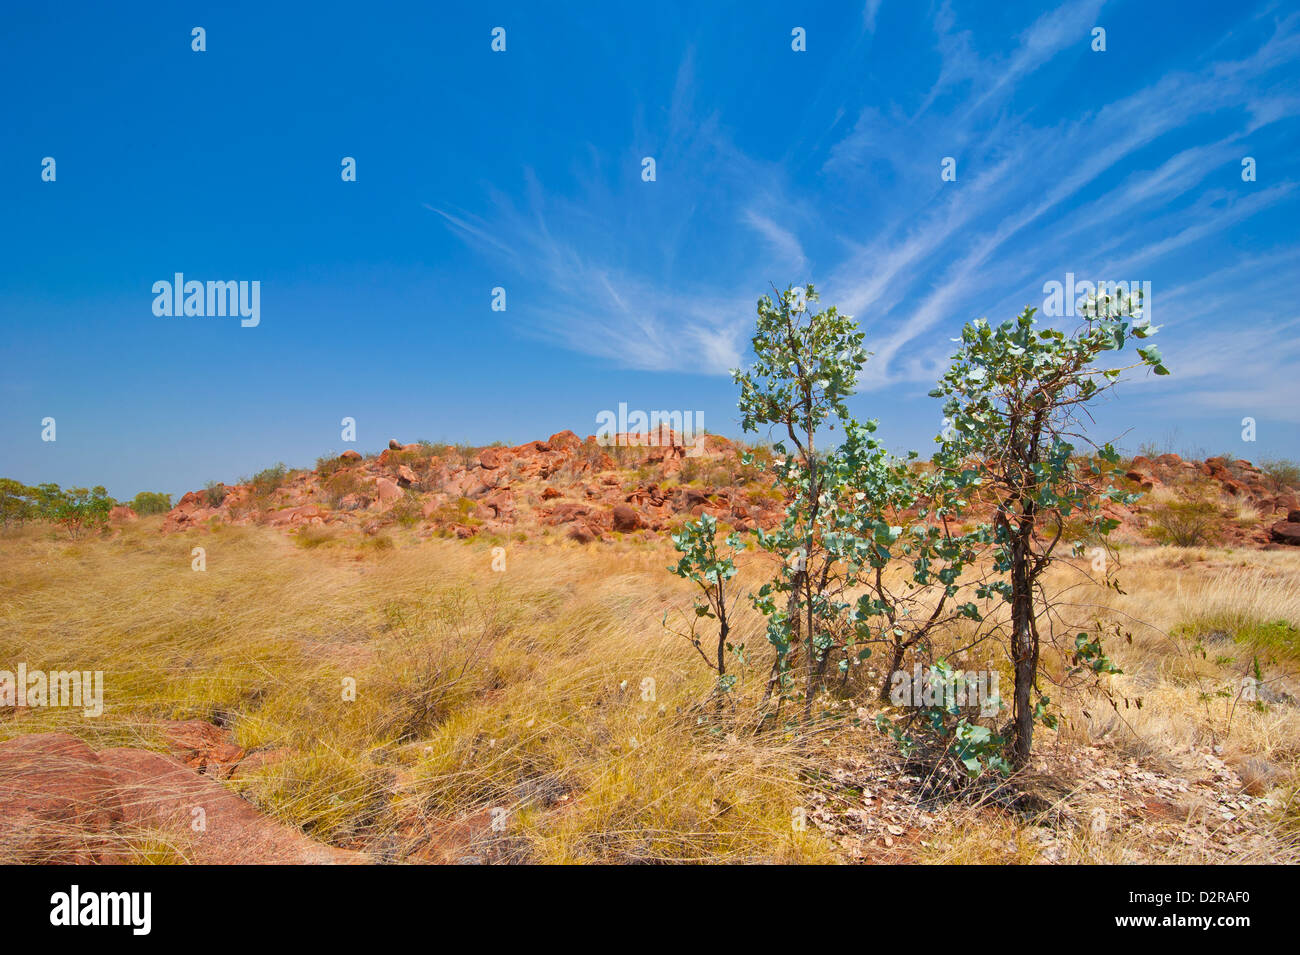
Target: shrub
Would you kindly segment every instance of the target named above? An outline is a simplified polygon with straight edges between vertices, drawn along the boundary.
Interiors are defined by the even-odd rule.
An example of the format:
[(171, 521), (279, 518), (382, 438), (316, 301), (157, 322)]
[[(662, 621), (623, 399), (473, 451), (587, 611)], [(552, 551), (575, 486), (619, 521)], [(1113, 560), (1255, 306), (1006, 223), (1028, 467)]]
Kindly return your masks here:
[(318, 475), (323, 478), (327, 478), (336, 472), (348, 466), (349, 462), (334, 454), (330, 454), (316, 458), (315, 470)]
[(254, 495), (260, 497), (268, 496), (275, 490), (283, 485), (289, 473), (288, 468), (282, 461), (275, 465), (257, 472), (248, 483), (250, 483)]
[(368, 489), (362, 478), (355, 469), (340, 469), (330, 474), (323, 483), (327, 504), (332, 509), (337, 509), (347, 495), (356, 494), (368, 498)]
[(323, 525), (314, 525), (308, 524), (299, 528), (293, 535), (296, 545), (308, 549), (312, 549), (338, 541), (338, 535), (335, 530)]
[(481, 519), (471, 516), (476, 504), (471, 498), (461, 496), (457, 501), (444, 503), (431, 514), (430, 519), (433, 523), (442, 524), (458, 523), (467, 526), (477, 526), (483, 523)]
[(1218, 508), (1210, 501), (1197, 497), (1182, 497), (1158, 503), (1151, 508), (1148, 534), (1158, 541), (1184, 547), (1189, 547), (1208, 542), (1218, 517)]
[(454, 450), (452, 446), (444, 442), (434, 442), (424, 439), (415, 442), (420, 446), (420, 453), (429, 457), (445, 457)]
[(223, 483), (214, 481), (209, 481), (205, 487), (203, 497), (207, 506), (212, 507), (219, 507), (229, 491)]
[(171, 495), (158, 492), (141, 491), (133, 498), (129, 505), (134, 512), (141, 516), (165, 513), (171, 509)]
[(1264, 474), (1277, 489), (1285, 488), (1300, 488), (1300, 463), (1287, 459), (1271, 459), (1261, 462), (1261, 469)]
[(395, 503), (387, 513), (388, 518), (402, 527), (410, 528), (419, 523), (423, 517), (421, 501), (414, 495), (408, 494)]

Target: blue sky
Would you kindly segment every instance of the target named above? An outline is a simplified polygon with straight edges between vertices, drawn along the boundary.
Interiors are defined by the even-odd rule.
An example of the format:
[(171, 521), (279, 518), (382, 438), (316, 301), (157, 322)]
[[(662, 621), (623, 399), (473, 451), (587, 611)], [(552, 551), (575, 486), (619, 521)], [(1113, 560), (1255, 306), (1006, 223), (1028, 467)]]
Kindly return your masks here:
[[(1094, 435), (1249, 457), (1300, 456), (1300, 136), (1300, 16), (1286, 3), (1072, 2), (1046, 12), (1035, 4), (880, 2), (862, 3), (313, 4), (309, 15), (258, 2), (21, 5), (7, 10), (0, 50), (0, 342), (0, 473), (29, 483), (104, 484), (120, 498), (148, 488), (173, 492), (342, 449), (340, 419), (354, 416), (363, 451), (396, 438), (517, 443), (567, 428), (593, 434), (598, 412), (618, 407), (701, 411), (708, 429), (736, 436), (735, 390), (726, 370), (745, 358), (757, 298), (769, 285), (808, 281), (862, 324), (873, 354), (853, 410), (879, 419), (890, 446), (928, 449), (941, 417), (928, 392), (963, 321), (1008, 318), (1072, 271), (1080, 279), (1151, 282), (1153, 316), (1172, 377), (1132, 382), (1098, 413)], [(261, 281), (261, 320), (154, 316), (152, 285), (180, 271), (190, 279)], [(356, 157), (357, 182), (340, 180), (341, 157)], [(957, 181), (940, 181), (942, 158), (957, 159)], [(1244, 416), (1257, 419), (1257, 442), (1240, 440)], [(42, 418), (56, 418), (57, 442), (41, 441)], [(206, 29), (206, 52), (191, 51), (192, 27)], [(791, 50), (792, 28), (806, 29), (807, 52)], [(506, 52), (489, 49), (495, 26), (506, 28)], [(55, 182), (40, 180), (45, 156), (57, 160)], [(644, 156), (656, 158), (656, 181), (641, 180)], [(1241, 160), (1255, 158), (1257, 181), (1243, 182)], [(1106, 29), (1106, 52), (1090, 49), (1096, 26)], [(496, 286), (506, 288), (506, 311), (490, 309)]]

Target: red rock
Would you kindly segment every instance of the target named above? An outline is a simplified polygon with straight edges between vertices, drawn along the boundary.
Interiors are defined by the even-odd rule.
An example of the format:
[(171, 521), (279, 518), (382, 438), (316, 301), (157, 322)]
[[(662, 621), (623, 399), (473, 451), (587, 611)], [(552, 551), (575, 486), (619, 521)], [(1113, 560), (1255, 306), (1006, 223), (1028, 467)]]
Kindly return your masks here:
[(734, 450), (735, 446), (730, 440), (720, 435), (704, 434), (696, 437), (690, 446), (686, 456), (691, 457), (714, 456)]
[(571, 539), (581, 543), (590, 543), (596, 540), (597, 534), (584, 522), (576, 522), (568, 529), (567, 536)]
[[(170, 843), (194, 863), (216, 865), (247, 864), (343, 864), (369, 861), (362, 854), (317, 844), (301, 832), (260, 814), (253, 806), (210, 777), (199, 775), (166, 755), (135, 749), (106, 749), (97, 754), (98, 761), (115, 779), (124, 809), (124, 825), (131, 830), (168, 834)], [(194, 831), (195, 807), (202, 809), (203, 829)]]
[(581, 446), (582, 440), (573, 432), (569, 430), (565, 430), (550, 436), (546, 443), (554, 450), (567, 451), (573, 450)]
[(590, 515), (590, 508), (577, 502), (563, 500), (542, 517), (543, 523), (554, 525), (572, 522), (580, 518)]
[(353, 462), (362, 460), (362, 456), (357, 450), (350, 449), (343, 452), (338, 458), (341, 460)]
[(398, 482), (402, 487), (408, 487), (418, 483), (418, 478), (409, 466), (403, 464), (397, 468)]
[(480, 508), (488, 513), (482, 515), (484, 519), (494, 520), (504, 523), (512, 523), (515, 518), (515, 506), (513, 494), (507, 490), (499, 490), (484, 498), (480, 504)]
[(483, 449), (478, 456), (477, 461), (480, 466), (486, 469), (495, 469), (500, 467), (508, 460), (509, 456), (507, 449), (492, 447)]
[(138, 520), (138, 516), (132, 508), (124, 505), (117, 505), (110, 509), (109, 514), (109, 521), (114, 524), (130, 523)]
[(1294, 546), (1300, 546), (1300, 522), (1293, 522), (1288, 520), (1272, 525), (1269, 530), (1269, 538), (1278, 543)]
[[(8, 862), (48, 863), (131, 862), (125, 850), (143, 835), (173, 847), (180, 856), (200, 864), (264, 864), (353, 863), (369, 861), (362, 854), (317, 844), (298, 830), (266, 817), (210, 776), (199, 775), (169, 756), (137, 749), (119, 748), (93, 752), (85, 743), (65, 733), (47, 733), (15, 737), (0, 744), (0, 858)], [(207, 733), (196, 728), (188, 732), (202, 736)]]
[(112, 861), (112, 831), (123, 821), (124, 811), (111, 774), (101, 767), (91, 749), (79, 739), (63, 733), (46, 733), (15, 737), (0, 744), (0, 860), (16, 863), (75, 863)]
[(642, 528), (644, 524), (635, 508), (626, 503), (619, 503), (614, 506), (612, 513), (613, 530), (623, 532), (630, 532)]
[(377, 498), (374, 506), (382, 512), (390, 508), (406, 494), (396, 483), (386, 477), (378, 477), (375, 482)]
[(1250, 495), (1249, 489), (1246, 485), (1239, 481), (1230, 479), (1223, 482), (1223, 489), (1230, 495), (1236, 497), (1243, 497)]
[(311, 489), (301, 486), (289, 486), (278, 488), (273, 492), (272, 499), (274, 503), (280, 506), (297, 506), (303, 504), (311, 493)]
[(297, 507), (287, 508), (272, 512), (266, 515), (266, 522), (272, 527), (297, 527), (307, 524), (323, 524), (329, 512), (315, 505), (303, 505)]
[(228, 732), (213, 724), (202, 720), (174, 721), (164, 724), (164, 734), (175, 756), (191, 768), (224, 778), (229, 776), (231, 771), (244, 757), (246, 751), (233, 742)]
[(554, 487), (548, 486), (541, 492), (541, 500), (551, 500), (562, 496), (560, 491)]
[(677, 489), (672, 499), (674, 508), (677, 512), (691, 511), (696, 507), (707, 503), (707, 495), (698, 488), (682, 487)]

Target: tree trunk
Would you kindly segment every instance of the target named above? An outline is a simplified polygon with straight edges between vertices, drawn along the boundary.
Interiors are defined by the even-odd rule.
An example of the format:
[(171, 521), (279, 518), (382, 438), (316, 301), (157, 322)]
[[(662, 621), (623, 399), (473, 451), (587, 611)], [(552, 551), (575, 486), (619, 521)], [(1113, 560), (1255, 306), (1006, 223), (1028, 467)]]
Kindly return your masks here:
[(891, 702), (892, 676), (901, 669), (906, 649), (905, 645), (900, 641), (895, 647), (892, 661), (890, 667), (885, 671), (880, 690), (879, 699), (882, 704), (887, 704)]
[(813, 693), (816, 682), (816, 655), (814, 613), (811, 574), (813, 555), (813, 538), (819, 506), (819, 490), (815, 449), (815, 430), (812, 425), (812, 409), (811, 392), (805, 391), (804, 402), (805, 420), (809, 423), (807, 429), (806, 462), (809, 477), (808, 496), (808, 523), (804, 557), (803, 583), (805, 588), (807, 620), (806, 647), (806, 663), (808, 668), (805, 692), (804, 719), (806, 723), (811, 721)]
[(1014, 692), (1012, 754), (1011, 762), (1014, 768), (1021, 769), (1028, 765), (1032, 749), (1033, 719), (1032, 693), (1037, 670), (1038, 650), (1033, 618), (1033, 605), (1029, 537), (1032, 532), (1032, 524), (1017, 529), (1012, 549), (1012, 650), (1015, 683)]
[(726, 612), (725, 586), (722, 578), (719, 573), (718, 586), (718, 609), (717, 614), (719, 621), (719, 634), (717, 648), (717, 669), (720, 680), (725, 674), (726, 662), (725, 649), (729, 632), (729, 623)]
[(805, 693), (804, 722), (811, 722), (813, 698), (817, 684), (818, 669), (817, 664), (817, 651), (815, 639), (814, 616), (814, 610), (812, 596), (811, 577), (806, 571), (804, 575), (806, 588), (807, 610), (807, 619), (806, 658), (807, 672)]

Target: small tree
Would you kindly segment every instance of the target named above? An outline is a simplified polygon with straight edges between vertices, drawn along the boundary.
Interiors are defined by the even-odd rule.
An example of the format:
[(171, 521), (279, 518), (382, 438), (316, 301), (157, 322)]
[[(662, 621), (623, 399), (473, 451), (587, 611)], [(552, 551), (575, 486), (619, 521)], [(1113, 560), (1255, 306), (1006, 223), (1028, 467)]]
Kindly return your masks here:
[[(961, 346), (932, 396), (944, 398), (948, 427), (935, 463), (966, 484), (978, 485), (993, 510), (994, 557), (999, 579), (980, 588), (980, 596), (999, 594), (1010, 606), (1010, 651), (1015, 674), (1011, 764), (1020, 769), (1030, 760), (1034, 716), (1044, 717), (1049, 700), (1037, 686), (1041, 641), (1038, 623), (1048, 609), (1043, 603), (1041, 582), (1069, 520), (1081, 518), (1091, 532), (1103, 538), (1118, 524), (1101, 513), (1102, 499), (1130, 503), (1137, 498), (1111, 487), (1111, 477), (1119, 471), (1119, 456), (1108, 443), (1086, 459), (1077, 458), (1075, 440), (1087, 441), (1078, 430), (1092, 403), (1119, 380), (1124, 369), (1094, 367), (1104, 353), (1122, 350), (1128, 337), (1145, 338), (1157, 330), (1140, 320), (1140, 297), (1122, 300), (1103, 295), (1087, 302), (1084, 324), (1072, 333), (1037, 326), (1033, 307), (995, 329), (982, 319), (962, 328)], [(1139, 361), (1159, 375), (1168, 374), (1155, 347), (1138, 348)], [(1110, 662), (1082, 634), (1095, 669), (1106, 669)]]
[[(730, 601), (734, 606), (734, 599), (728, 594), (727, 583), (738, 572), (733, 558), (742, 545), (738, 534), (732, 533), (726, 539), (727, 553), (719, 553), (717, 545), (717, 519), (707, 513), (696, 522), (688, 522), (679, 532), (672, 535), (674, 546), (682, 556), (676, 565), (669, 567), (671, 572), (696, 584), (704, 598), (695, 600), (685, 631), (680, 632), (694, 647), (704, 660), (718, 675), (717, 693), (721, 704), (721, 694), (728, 693), (735, 682), (735, 676), (726, 672), (727, 653), (734, 653), (743, 661), (744, 645), (733, 646), (730, 640)], [(718, 630), (712, 658), (704, 649), (698, 627), (703, 619), (717, 620)], [(663, 623), (667, 627), (667, 615)]]
[(11, 479), (0, 479), (0, 524), (6, 529), (14, 525), (20, 526), (27, 521), (39, 517), (39, 510), (36, 501), (36, 490)]
[[(763, 588), (754, 601), (768, 619), (768, 639), (777, 650), (765, 697), (786, 680), (790, 653), (802, 636), (805, 644), (805, 718), (811, 713), (812, 698), (832, 641), (831, 624), (844, 608), (827, 594), (838, 556), (835, 534), (850, 524), (841, 507), (843, 469), (822, 466), (826, 456), (818, 453), (820, 429), (852, 420), (845, 403), (868, 356), (861, 346), (863, 335), (851, 318), (839, 314), (834, 306), (814, 314), (808, 306), (819, 298), (812, 284), (788, 288), (774, 300), (766, 295), (757, 302), (758, 319), (752, 345), (756, 361), (746, 370), (732, 371), (741, 392), (739, 403), (744, 431), (757, 432), (762, 425), (784, 435), (773, 443), (775, 476), (790, 498), (782, 526), (771, 534), (759, 533), (759, 545), (782, 558), (782, 579)], [(787, 595), (785, 610), (777, 608), (776, 594)]]
[(63, 527), (73, 539), (77, 538), (87, 531), (103, 528), (107, 523), (109, 513), (115, 502), (101, 485), (91, 489), (82, 488), (60, 489), (57, 484), (42, 484), (37, 489), (42, 517)]

